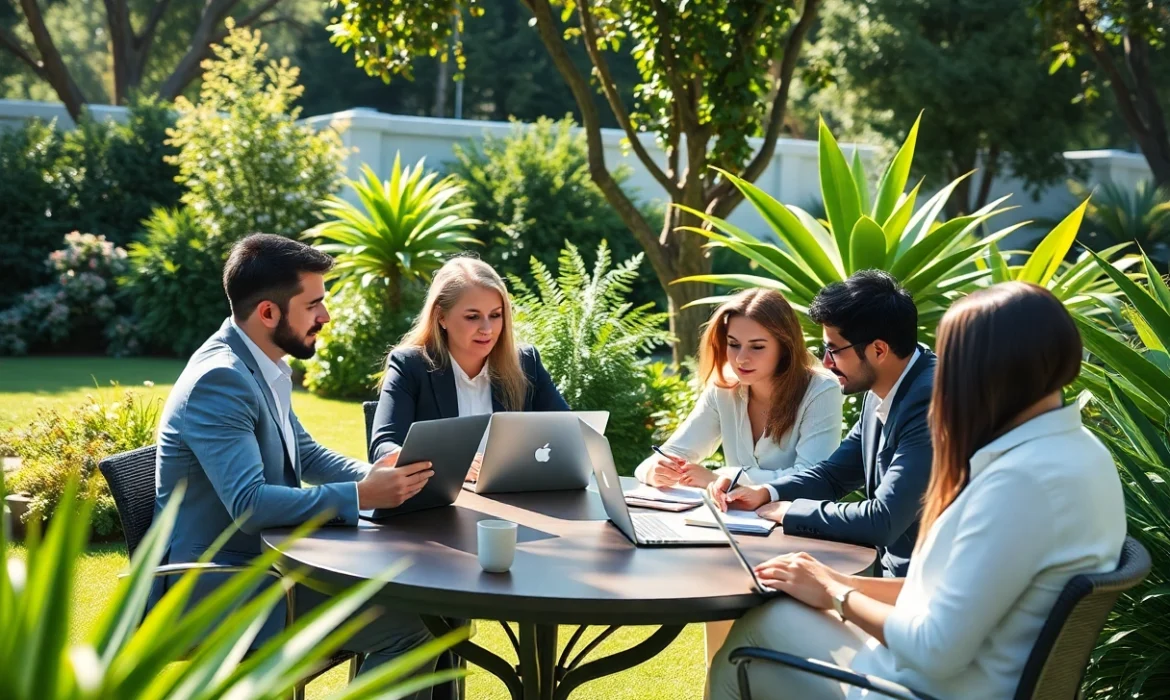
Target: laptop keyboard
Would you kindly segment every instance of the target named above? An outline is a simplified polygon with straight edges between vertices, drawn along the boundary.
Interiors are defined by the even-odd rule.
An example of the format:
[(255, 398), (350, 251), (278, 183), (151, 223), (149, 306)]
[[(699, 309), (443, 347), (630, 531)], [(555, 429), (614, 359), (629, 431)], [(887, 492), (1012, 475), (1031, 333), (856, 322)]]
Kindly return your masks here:
[(646, 541), (677, 541), (683, 539), (682, 535), (661, 518), (653, 514), (632, 514), (635, 531), (638, 539)]

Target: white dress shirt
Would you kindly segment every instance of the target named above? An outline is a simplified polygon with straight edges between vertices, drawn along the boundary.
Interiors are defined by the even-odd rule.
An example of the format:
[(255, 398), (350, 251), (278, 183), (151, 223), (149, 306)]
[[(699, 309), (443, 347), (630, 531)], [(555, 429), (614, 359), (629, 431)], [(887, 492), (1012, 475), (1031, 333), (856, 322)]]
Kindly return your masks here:
[[(841, 442), (843, 397), (836, 378), (815, 371), (797, 410), (793, 428), (778, 441), (766, 433), (754, 442), (747, 409), (749, 396), (747, 387), (722, 388), (712, 385), (704, 390), (687, 419), (663, 445), (664, 451), (696, 464), (711, 455), (721, 443), (727, 466), (718, 472), (732, 477), (740, 467), (746, 468), (739, 484), (757, 484), (776, 479), (785, 474), (805, 469), (828, 457)], [(634, 474), (644, 483), (659, 458), (653, 454), (639, 465)]]
[(453, 368), (457, 397), (458, 413), (460, 417), (493, 413), (492, 405), (490, 373), (487, 362), (474, 378), (469, 377), (460, 365), (452, 357), (450, 361)]
[[(285, 439), (285, 445), (295, 470), (296, 458), (296, 439), (291, 420), (292, 369), (283, 358), (276, 362), (272, 361), (236, 323), (233, 315), (230, 322), (252, 354), (270, 391), (274, 397), (278, 412), (278, 421)], [(360, 511), (360, 497), (355, 489), (355, 498)]]
[(970, 459), (970, 483), (936, 521), (913, 556), (903, 588), (884, 626), (887, 647), (871, 639), (850, 664), (854, 671), (881, 676), (942, 698), (1004, 698), (1012, 696), (1031, 648), (1064, 585), (1076, 574), (1109, 572), (1117, 567), (1126, 532), (1126, 517), (1120, 480), (1109, 452), (1082, 426), (1079, 409), (1075, 404), (1040, 415), (989, 443)]
[[(916, 348), (910, 359), (897, 380), (891, 388), (884, 399), (880, 399), (875, 409), (876, 416), (883, 426), (888, 418), (889, 413), (892, 408), (892, 402), (901, 384), (921, 354), (920, 350)], [(770, 501), (774, 502), (778, 500), (778, 493), (772, 485), (765, 483), (765, 487), (769, 493)], [(879, 436), (879, 452), (884, 446), (884, 430)], [(871, 393), (876, 398), (876, 394)]]
[(236, 323), (234, 317), (231, 317), (231, 324), (251, 352), (274, 399), (278, 412), (277, 419), (285, 439), (285, 445), (291, 462), (295, 465), (296, 459), (296, 441), (291, 422), (292, 369), (283, 358), (277, 362), (272, 361)]

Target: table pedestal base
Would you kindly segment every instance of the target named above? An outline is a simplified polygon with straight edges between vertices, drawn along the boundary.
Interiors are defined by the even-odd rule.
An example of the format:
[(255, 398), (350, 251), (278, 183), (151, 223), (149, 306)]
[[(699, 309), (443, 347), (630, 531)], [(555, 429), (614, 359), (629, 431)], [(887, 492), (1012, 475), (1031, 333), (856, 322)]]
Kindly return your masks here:
[[(559, 625), (553, 624), (519, 623), (519, 639), (507, 623), (500, 622), (516, 650), (519, 663), (516, 667), (497, 655), (470, 641), (461, 642), (452, 649), (455, 654), (484, 669), (501, 680), (514, 700), (564, 700), (579, 686), (589, 681), (629, 669), (650, 659), (666, 648), (683, 631), (684, 625), (662, 625), (644, 640), (630, 648), (587, 663), (581, 663), (593, 650), (621, 626), (609, 626), (574, 655), (574, 650), (588, 626), (577, 627), (558, 659), (557, 652)], [(449, 622), (441, 617), (423, 616), (423, 622), (436, 637), (451, 630)]]

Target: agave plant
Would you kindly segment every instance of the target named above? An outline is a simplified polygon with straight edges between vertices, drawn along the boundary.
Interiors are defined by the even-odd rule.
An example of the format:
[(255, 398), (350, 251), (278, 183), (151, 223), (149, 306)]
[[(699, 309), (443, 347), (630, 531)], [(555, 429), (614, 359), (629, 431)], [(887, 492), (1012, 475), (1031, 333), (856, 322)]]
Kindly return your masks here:
[[(1081, 239), (1093, 249), (1124, 243), (1135, 243), (1146, 251), (1162, 251), (1158, 257), (1162, 263), (1166, 264), (1165, 249), (1170, 237), (1170, 187), (1157, 187), (1149, 181), (1141, 181), (1131, 190), (1112, 182), (1102, 183), (1096, 187), (1092, 197), (1093, 202), (1087, 212), (1085, 229)], [(1069, 183), (1070, 192), (1082, 199), (1087, 198), (1090, 189), (1083, 184), (1074, 181)]]
[(986, 221), (1008, 210), (999, 206), (1008, 198), (1003, 197), (970, 214), (936, 224), (936, 220), (962, 178), (953, 181), (915, 210), (922, 182), (905, 193), (920, 121), (919, 117), (871, 195), (861, 155), (855, 150), (851, 165), (822, 119), (819, 126), (819, 167), (821, 191), (827, 220), (821, 222), (797, 206), (782, 204), (752, 184), (729, 173), (722, 173), (739, 189), (767, 223), (782, 246), (765, 242), (724, 220), (699, 212), (692, 212), (710, 227), (687, 227), (710, 240), (708, 247), (727, 247), (756, 263), (769, 277), (758, 275), (707, 275), (684, 278), (676, 282), (701, 281), (727, 287), (760, 286), (779, 290), (799, 309), (804, 310), (821, 288), (863, 269), (885, 269), (905, 286), (917, 303), (921, 320), (930, 333), (952, 301), (991, 273), (973, 263), (990, 246), (1025, 224), (1016, 224), (980, 237), (975, 234)]
[[(7, 534), (0, 527), (0, 557), (7, 563), (0, 571), (0, 687), (6, 700), (80, 700), (116, 698), (120, 700), (217, 700), (233, 698), (266, 699), (288, 698), (295, 684), (312, 673), (372, 616), (350, 617), (385, 584), (385, 576), (355, 587), (308, 614), (255, 651), (248, 651), (268, 616), (298, 577), (284, 576), (252, 597), (269, 574), (278, 552), (267, 552), (188, 610), (188, 603), (199, 571), (186, 573), (144, 618), (153, 572), (163, 555), (178, 513), (179, 498), (171, 500), (135, 553), (128, 575), (123, 578), (88, 637), (82, 643), (70, 643), (69, 634), (75, 603), (77, 561), (85, 546), (92, 503), (78, 498), (76, 481), (70, 483), (42, 541), (38, 522), (32, 524), (25, 561), (9, 556)], [(398, 698), (463, 674), (460, 670), (415, 677), (410, 674), (444, 649), (466, 637), (465, 630), (424, 645), (362, 676), (332, 695), (331, 699)], [(225, 535), (208, 552), (217, 551), (227, 539)], [(0, 475), (0, 501), (5, 489)]]
[(463, 215), (473, 204), (454, 201), (462, 189), (451, 176), (439, 179), (436, 172), (426, 173), (423, 158), (414, 166), (401, 167), (400, 156), (396, 155), (390, 178), (383, 182), (367, 164), (362, 167), (363, 179), (345, 181), (361, 203), (360, 207), (334, 195), (321, 203), (328, 220), (304, 232), (303, 237), (317, 242), (317, 248), (334, 256), (337, 263), (330, 276), (342, 283), (356, 282), (362, 286), (384, 285), (387, 291), (387, 301), (392, 311), (400, 308), (402, 284), (410, 280), (427, 281), (447, 257), (461, 250), (463, 245), (480, 243), (468, 231), (481, 221)]
[(1139, 264), (1142, 258), (1132, 254), (1123, 254), (1131, 245), (1124, 243), (1103, 250), (1095, 255), (1085, 250), (1073, 264), (1065, 261), (1075, 242), (1081, 223), (1090, 204), (1088, 198), (1083, 203), (1056, 225), (1035, 247), (1030, 253), (1018, 253), (1022, 260), (1019, 264), (1009, 264), (1008, 260), (1016, 256), (1002, 254), (994, 243), (989, 246), (984, 256), (976, 260), (977, 268), (990, 270), (990, 283), (998, 283), (1013, 280), (1029, 282), (1048, 288), (1075, 315), (1093, 317), (1122, 311), (1118, 299), (1121, 292), (1103, 266), (1122, 272)]
[(1085, 691), (1089, 697), (1141, 697), (1162, 696), (1170, 685), (1170, 440), (1166, 429), (1170, 406), (1170, 288), (1157, 273), (1149, 257), (1142, 258), (1147, 284), (1141, 285), (1104, 260), (1096, 260), (1101, 269), (1118, 286), (1128, 304), (1125, 315), (1137, 337), (1135, 342), (1091, 319), (1078, 318), (1087, 351), (1101, 364), (1085, 362), (1081, 378), (1096, 399), (1093, 405), (1105, 419), (1088, 423), (1109, 447), (1121, 473), (1131, 534), (1142, 542), (1152, 555), (1153, 569), (1143, 585), (1122, 597), (1105, 629), (1086, 674)]

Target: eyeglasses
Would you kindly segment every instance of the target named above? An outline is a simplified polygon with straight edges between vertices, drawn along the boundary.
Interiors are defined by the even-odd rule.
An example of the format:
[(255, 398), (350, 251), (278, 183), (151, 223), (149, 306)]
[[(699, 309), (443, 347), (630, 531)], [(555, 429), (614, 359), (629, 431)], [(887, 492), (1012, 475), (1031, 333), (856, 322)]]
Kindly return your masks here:
[(864, 347), (874, 341), (867, 341), (863, 342), (855, 343), (838, 348), (830, 348), (827, 343), (822, 344), (815, 352), (822, 359), (827, 356), (835, 363), (837, 362), (836, 354), (855, 347)]

